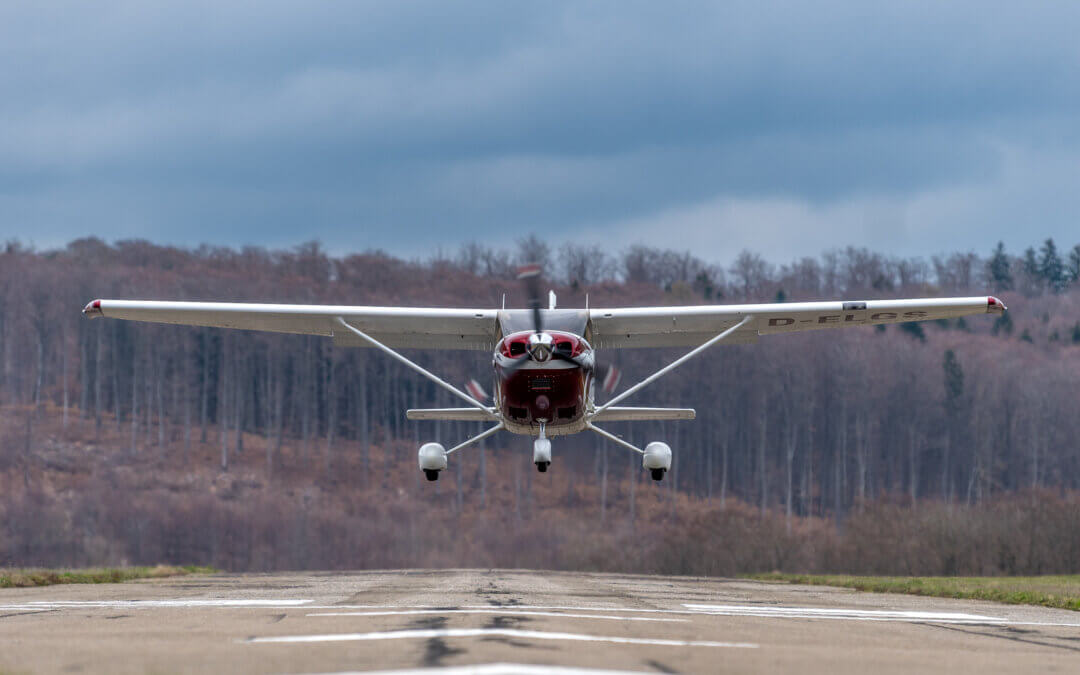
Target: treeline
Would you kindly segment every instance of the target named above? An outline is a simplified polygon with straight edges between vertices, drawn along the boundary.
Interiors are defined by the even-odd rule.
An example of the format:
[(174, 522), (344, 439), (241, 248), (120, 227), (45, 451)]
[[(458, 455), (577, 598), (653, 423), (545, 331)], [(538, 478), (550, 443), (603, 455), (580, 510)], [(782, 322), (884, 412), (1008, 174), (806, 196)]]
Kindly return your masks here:
[[(635, 403), (696, 407), (697, 422), (613, 424), (612, 429), (635, 443), (666, 439), (676, 451), (675, 467), (661, 488), (721, 505), (734, 498), (785, 516), (846, 516), (856, 505), (898, 495), (974, 504), (1002, 493), (1025, 489), (1080, 490), (1080, 397), (1080, 244), (1062, 254), (1052, 240), (1013, 256), (1000, 245), (987, 252), (900, 259), (852, 247), (777, 265), (747, 251), (725, 266), (684, 253), (637, 246), (615, 253), (593, 246), (550, 246), (531, 236), (511, 252), (475, 245), (425, 261), (405, 261), (377, 252), (331, 257), (313, 242), (290, 250), (161, 247), (142, 241), (78, 240), (59, 250), (35, 251), (11, 242), (0, 256), (0, 404), (19, 413), (25, 428), (0, 440), (12, 467), (41, 451), (42, 438), (59, 438), (78, 419), (119, 453), (175, 452), (189, 470), (231, 471), (239, 455), (258, 453), (266, 477), (293, 470), (282, 448), (295, 443), (297, 461), (316, 463), (327, 476), (355, 458), (361, 474), (372, 469), (371, 448), (436, 440), (452, 443), (477, 429), (467, 424), (407, 423), (404, 409), (453, 404), (440, 390), (372, 350), (335, 350), (328, 339), (84, 320), (78, 310), (94, 297), (446, 306), (499, 306), (506, 292), (509, 306), (524, 306), (524, 293), (513, 279), (518, 262), (541, 261), (563, 306), (632, 305), (998, 293), (1011, 308), (1001, 319), (987, 317), (879, 330), (868, 328), (765, 338), (757, 345), (720, 347), (636, 396)], [(609, 471), (632, 471), (636, 458), (590, 434), (556, 442), (554, 469), (600, 485)], [(409, 355), (455, 382), (490, 379), (490, 354), (433, 351)], [(671, 360), (679, 351), (626, 350), (598, 355), (624, 369), (624, 387)], [(528, 459), (528, 440), (503, 434), (488, 443)], [(472, 469), (477, 454), (467, 449), (452, 459)], [(415, 471), (413, 451), (394, 460)], [(214, 446), (213, 463), (198, 451)]]
[[(478, 447), (471, 462), (456, 462), (438, 484), (424, 482), (412, 465), (411, 443), (399, 441), (372, 447), (366, 468), (357, 455), (343, 455), (328, 474), (320, 456), (305, 458), (299, 438), (284, 442), (280, 455), (286, 470), (269, 479), (253, 437), (227, 472), (213, 471), (216, 447), (196, 441), (185, 459), (179, 438), (163, 448), (143, 447), (135, 454), (116, 450), (124, 435), (108, 426), (96, 442), (93, 421), (74, 418), (65, 432), (36, 430), (34, 456), (4, 454), (0, 459), (0, 565), (66, 567), (127, 564), (196, 563), (233, 571), (434, 567), (492, 567), (718, 575), (775, 570), (920, 575), (974, 575), (1075, 573), (1080, 554), (1080, 495), (1028, 489), (967, 505), (928, 499), (914, 504), (900, 496), (857, 503), (842, 521), (814, 516), (786, 516), (781, 508), (765, 511), (734, 498), (707, 500), (655, 484), (629, 463), (600, 462), (600, 480), (565, 470), (541, 475), (532, 470), (527, 453), (492, 447)], [(0, 414), (0, 433), (22, 444), (27, 441), (23, 411), (7, 409)]]

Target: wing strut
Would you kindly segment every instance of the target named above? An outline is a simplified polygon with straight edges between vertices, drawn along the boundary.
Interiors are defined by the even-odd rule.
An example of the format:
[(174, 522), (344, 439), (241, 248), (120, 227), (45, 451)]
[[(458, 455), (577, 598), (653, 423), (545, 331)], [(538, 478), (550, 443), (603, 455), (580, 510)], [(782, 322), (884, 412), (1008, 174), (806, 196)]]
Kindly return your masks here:
[(365, 341), (387, 354), (396, 360), (467, 402), (471, 405), (485, 412), (489, 418), (500, 422), (499, 428), (501, 428), (501, 419), (495, 412), (493, 408), (489, 408), (479, 401), (392, 349), (386, 346), (348, 323), (341, 317), (337, 317), (336, 321)]
[(613, 434), (596, 426), (590, 422), (586, 422), (586, 427), (602, 436), (639, 454), (644, 454), (644, 451)]
[[(595, 418), (606, 409), (633, 394), (712, 346), (720, 342), (739, 329), (754, 319), (753, 315), (746, 315), (739, 323), (715, 336), (654, 373), (598, 408), (588, 415), (587, 419), (590, 420)], [(592, 429), (605, 435), (606, 433), (589, 424)], [(618, 442), (628, 445), (620, 439)]]
[(486, 430), (477, 435), (470, 438), (446, 451), (447, 455), (487, 437), (503, 429), (504, 427), (504, 423), (500, 421), (497, 425)]

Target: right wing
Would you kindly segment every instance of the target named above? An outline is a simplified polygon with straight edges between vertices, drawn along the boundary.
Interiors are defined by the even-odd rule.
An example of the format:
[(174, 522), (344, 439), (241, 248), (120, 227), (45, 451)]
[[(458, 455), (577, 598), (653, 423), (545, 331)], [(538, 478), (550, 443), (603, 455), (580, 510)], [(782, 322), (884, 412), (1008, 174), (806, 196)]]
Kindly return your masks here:
[(998, 299), (991, 296), (976, 297), (756, 304), (752, 305), (716, 305), (589, 309), (589, 339), (594, 347), (603, 348), (697, 346), (739, 323), (748, 315), (753, 317), (752, 321), (725, 340), (725, 344), (753, 343), (762, 335), (862, 325), (873, 325), (952, 318), (966, 315), (1004, 312), (1006, 306)]
[(89, 318), (104, 317), (149, 322), (327, 336), (332, 336), (337, 346), (370, 346), (336, 322), (338, 317), (391, 348), (462, 349), (493, 350), (497, 340), (497, 310), (313, 305), (113, 300), (94, 300), (83, 311)]

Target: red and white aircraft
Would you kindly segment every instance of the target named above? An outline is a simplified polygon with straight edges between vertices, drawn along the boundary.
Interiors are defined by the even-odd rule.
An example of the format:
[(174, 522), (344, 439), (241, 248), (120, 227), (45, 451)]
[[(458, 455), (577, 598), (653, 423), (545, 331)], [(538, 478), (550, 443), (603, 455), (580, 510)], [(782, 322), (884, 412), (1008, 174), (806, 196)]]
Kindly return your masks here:
[[(447, 450), (439, 443), (426, 443), (419, 448), (419, 466), (431, 481), (447, 466), (447, 455), (502, 430), (535, 437), (533, 460), (540, 472), (546, 471), (551, 461), (551, 437), (589, 430), (642, 455), (643, 465), (657, 481), (671, 468), (672, 452), (666, 442), (651, 442), (642, 450), (596, 425), (609, 420), (690, 420), (696, 415), (693, 409), (622, 407), (617, 404), (714, 345), (755, 343), (759, 336), (808, 330), (944, 319), (984, 313), (1001, 314), (1007, 307), (993, 296), (951, 298), (625, 308), (558, 309), (552, 292), (546, 309), (541, 307), (538, 290), (540, 268), (531, 265), (521, 270), (531, 292), (530, 310), (418, 308), (112, 300), (93, 300), (82, 310), (86, 316), (175, 324), (331, 336), (336, 346), (374, 347), (461, 398), (469, 407), (407, 410), (409, 420), (491, 421), (495, 425)], [(595, 349), (692, 346), (687, 353), (598, 407), (594, 402)], [(400, 354), (397, 348), (493, 350), (494, 405), (487, 405), (483, 389), (473, 380), (464, 392)], [(618, 377), (610, 370), (603, 381), (613, 388)]]

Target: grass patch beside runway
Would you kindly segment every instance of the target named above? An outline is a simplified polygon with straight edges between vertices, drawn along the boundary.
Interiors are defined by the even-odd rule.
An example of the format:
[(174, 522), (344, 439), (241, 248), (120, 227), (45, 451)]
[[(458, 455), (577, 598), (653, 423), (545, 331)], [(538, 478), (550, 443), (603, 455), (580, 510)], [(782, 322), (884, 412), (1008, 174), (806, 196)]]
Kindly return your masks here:
[(63, 570), (35, 569), (0, 569), (0, 588), (46, 586), (60, 584), (84, 584), (117, 583), (140, 579), (159, 578), (197, 574), (206, 574), (215, 572), (214, 568), (195, 566), (175, 566), (160, 565), (152, 567), (96, 568)]
[(832, 575), (812, 575), (777, 573), (764, 573), (743, 576), (753, 580), (851, 588), (855, 590), (882, 593), (895, 593), (949, 598), (985, 600), (1013, 604), (1024, 604), (1080, 611), (1080, 575), (1020, 577), (891, 577)]

